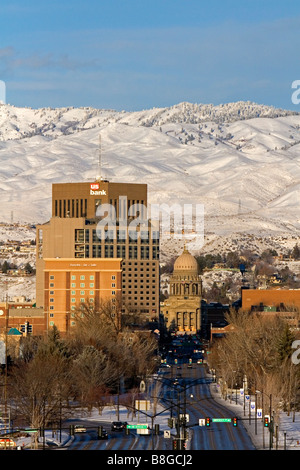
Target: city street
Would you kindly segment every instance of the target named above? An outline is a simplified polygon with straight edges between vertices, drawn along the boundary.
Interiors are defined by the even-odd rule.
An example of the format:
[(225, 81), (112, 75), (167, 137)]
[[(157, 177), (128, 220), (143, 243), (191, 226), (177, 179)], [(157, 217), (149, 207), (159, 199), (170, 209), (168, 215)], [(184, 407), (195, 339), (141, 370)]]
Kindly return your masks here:
[[(185, 431), (189, 434), (186, 443), (186, 450), (252, 450), (254, 447), (241, 421), (238, 421), (237, 427), (233, 426), (232, 422), (211, 422), (209, 427), (205, 426), (199, 426), (199, 420), (208, 417), (212, 419), (230, 419), (234, 417), (233, 413), (223, 406), (214, 401), (210, 393), (209, 383), (211, 379), (206, 378), (205, 368), (202, 364), (182, 364), (168, 368), (164, 368), (157, 378), (152, 381), (149, 387), (149, 393), (160, 388), (159, 396), (163, 407), (169, 410), (165, 415), (165, 426), (160, 425), (159, 435), (151, 434), (146, 436), (137, 434), (135, 430), (130, 430), (130, 434), (126, 435), (124, 431), (118, 432), (111, 432), (110, 423), (104, 421), (101, 423), (108, 433), (108, 440), (98, 440), (96, 426), (92, 429), (87, 428), (87, 432), (75, 434), (74, 438), (69, 443), (67, 449), (72, 450), (164, 450), (171, 451), (172, 447), (173, 436), (177, 435), (177, 428), (169, 428), (166, 422), (168, 416), (172, 416), (175, 420), (178, 415), (186, 415), (187, 419)], [(164, 437), (164, 430), (170, 430), (171, 438)], [(180, 434), (184, 432), (181, 426)], [(158, 417), (154, 422), (158, 422)]]

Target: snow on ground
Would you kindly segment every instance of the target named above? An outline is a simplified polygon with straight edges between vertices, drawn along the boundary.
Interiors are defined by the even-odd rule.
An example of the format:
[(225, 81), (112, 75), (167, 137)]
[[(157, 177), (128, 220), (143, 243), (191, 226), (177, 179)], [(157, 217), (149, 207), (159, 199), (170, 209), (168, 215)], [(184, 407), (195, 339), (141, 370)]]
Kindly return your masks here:
[[(230, 397), (226, 400), (222, 398), (218, 384), (212, 383), (210, 388), (213, 398), (219, 403), (228, 408), (235, 413), (237, 417), (243, 419), (243, 424), (251, 438), (253, 443), (258, 450), (269, 449), (269, 433), (268, 429), (264, 428), (261, 420), (257, 419), (257, 423), (255, 426), (254, 411), (250, 412), (251, 419), (249, 421), (249, 405), (247, 404), (244, 411), (244, 400), (238, 392), (236, 401), (236, 393), (234, 392), (230, 401)], [(300, 412), (296, 412), (294, 418), (292, 413), (289, 415), (281, 411), (279, 415), (278, 440), (278, 449), (281, 450), (285, 448), (287, 450), (300, 450)], [(274, 437), (273, 448), (276, 449), (276, 441)]]
[(11, 276), (5, 275), (0, 273), (0, 301), (4, 302), (6, 299), (6, 295), (8, 301), (12, 301), (14, 297), (19, 297), (23, 296), (31, 302), (35, 300), (36, 296), (36, 276)]
[[(222, 398), (217, 384), (211, 383), (210, 388), (212, 396), (216, 401), (234, 412), (237, 417), (243, 419), (243, 424), (251, 438), (253, 443), (257, 450), (265, 450), (269, 449), (269, 433), (268, 429), (264, 428), (261, 420), (257, 420), (257, 425), (255, 425), (254, 412), (251, 413), (251, 422), (249, 422), (249, 407), (245, 406), (245, 415), (244, 412), (244, 402), (243, 398), (239, 396), (234, 393), (231, 400), (229, 398), (226, 400)], [(281, 412), (279, 417), (278, 444), (274, 438), (273, 445), (273, 449), (284, 450), (300, 450), (300, 412), (296, 412), (294, 417), (285, 413)], [(118, 418), (116, 406), (106, 406), (103, 410), (101, 414), (95, 409), (88, 415), (84, 415), (84, 422), (89, 421), (91, 426), (95, 423), (99, 423), (100, 420), (109, 423), (119, 420), (128, 422), (128, 424), (148, 424), (151, 428), (151, 417), (147, 416), (141, 412), (137, 412), (135, 416), (123, 406), (119, 407), (119, 416)], [(45, 435), (46, 442), (58, 446), (67, 446), (70, 442), (71, 437), (66, 431), (62, 431), (61, 440), (59, 432), (55, 436), (51, 431), (47, 431)], [(167, 424), (167, 420), (169, 417), (169, 411), (164, 410), (162, 406), (158, 405), (156, 411), (157, 416), (155, 417), (154, 424), (159, 424), (160, 428), (160, 433), (170, 429)], [(21, 448), (30, 446), (32, 440), (30, 436), (16, 440), (16, 444)], [(187, 447), (193, 450), (202, 450), (200, 449), (192, 449), (189, 442)], [(151, 411), (146, 413), (151, 415)]]

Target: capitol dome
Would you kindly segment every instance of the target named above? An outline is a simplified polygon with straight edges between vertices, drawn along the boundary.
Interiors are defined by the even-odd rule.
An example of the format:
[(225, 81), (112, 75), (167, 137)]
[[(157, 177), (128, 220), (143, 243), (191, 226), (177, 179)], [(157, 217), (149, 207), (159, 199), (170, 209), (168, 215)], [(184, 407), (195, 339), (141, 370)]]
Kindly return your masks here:
[(185, 248), (183, 252), (176, 260), (174, 264), (174, 272), (183, 271), (198, 274), (199, 268), (198, 269), (198, 264), (194, 256), (191, 255), (189, 251)]

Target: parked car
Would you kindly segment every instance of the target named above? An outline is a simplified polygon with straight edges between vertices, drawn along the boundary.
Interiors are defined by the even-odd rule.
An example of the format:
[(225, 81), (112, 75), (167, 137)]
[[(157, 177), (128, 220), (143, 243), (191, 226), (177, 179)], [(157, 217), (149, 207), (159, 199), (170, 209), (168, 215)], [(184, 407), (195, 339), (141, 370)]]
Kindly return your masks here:
[(112, 422), (111, 426), (111, 430), (114, 431), (120, 431), (126, 428), (127, 424), (128, 424), (127, 422), (115, 421), (116, 422)]

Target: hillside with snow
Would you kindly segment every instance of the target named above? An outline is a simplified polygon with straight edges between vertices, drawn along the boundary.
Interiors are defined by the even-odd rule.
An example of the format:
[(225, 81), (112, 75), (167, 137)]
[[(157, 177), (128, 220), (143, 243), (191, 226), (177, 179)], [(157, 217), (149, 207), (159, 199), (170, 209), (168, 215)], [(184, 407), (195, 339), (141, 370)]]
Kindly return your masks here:
[(217, 106), (183, 103), (170, 107), (131, 112), (86, 108), (32, 109), (0, 104), (0, 195), (1, 199), (0, 222), (8, 223), (12, 221), (34, 223), (44, 222), (49, 219), (51, 207), (51, 184), (59, 182), (93, 181), (98, 174), (99, 134), (101, 134), (101, 176), (113, 182), (139, 182), (148, 183), (149, 203), (185, 204), (203, 204), (205, 212), (205, 234), (209, 237), (227, 237), (237, 233), (252, 234), (256, 236), (295, 236), (300, 226), (299, 204), (300, 200), (300, 114), (248, 102), (236, 102)]

